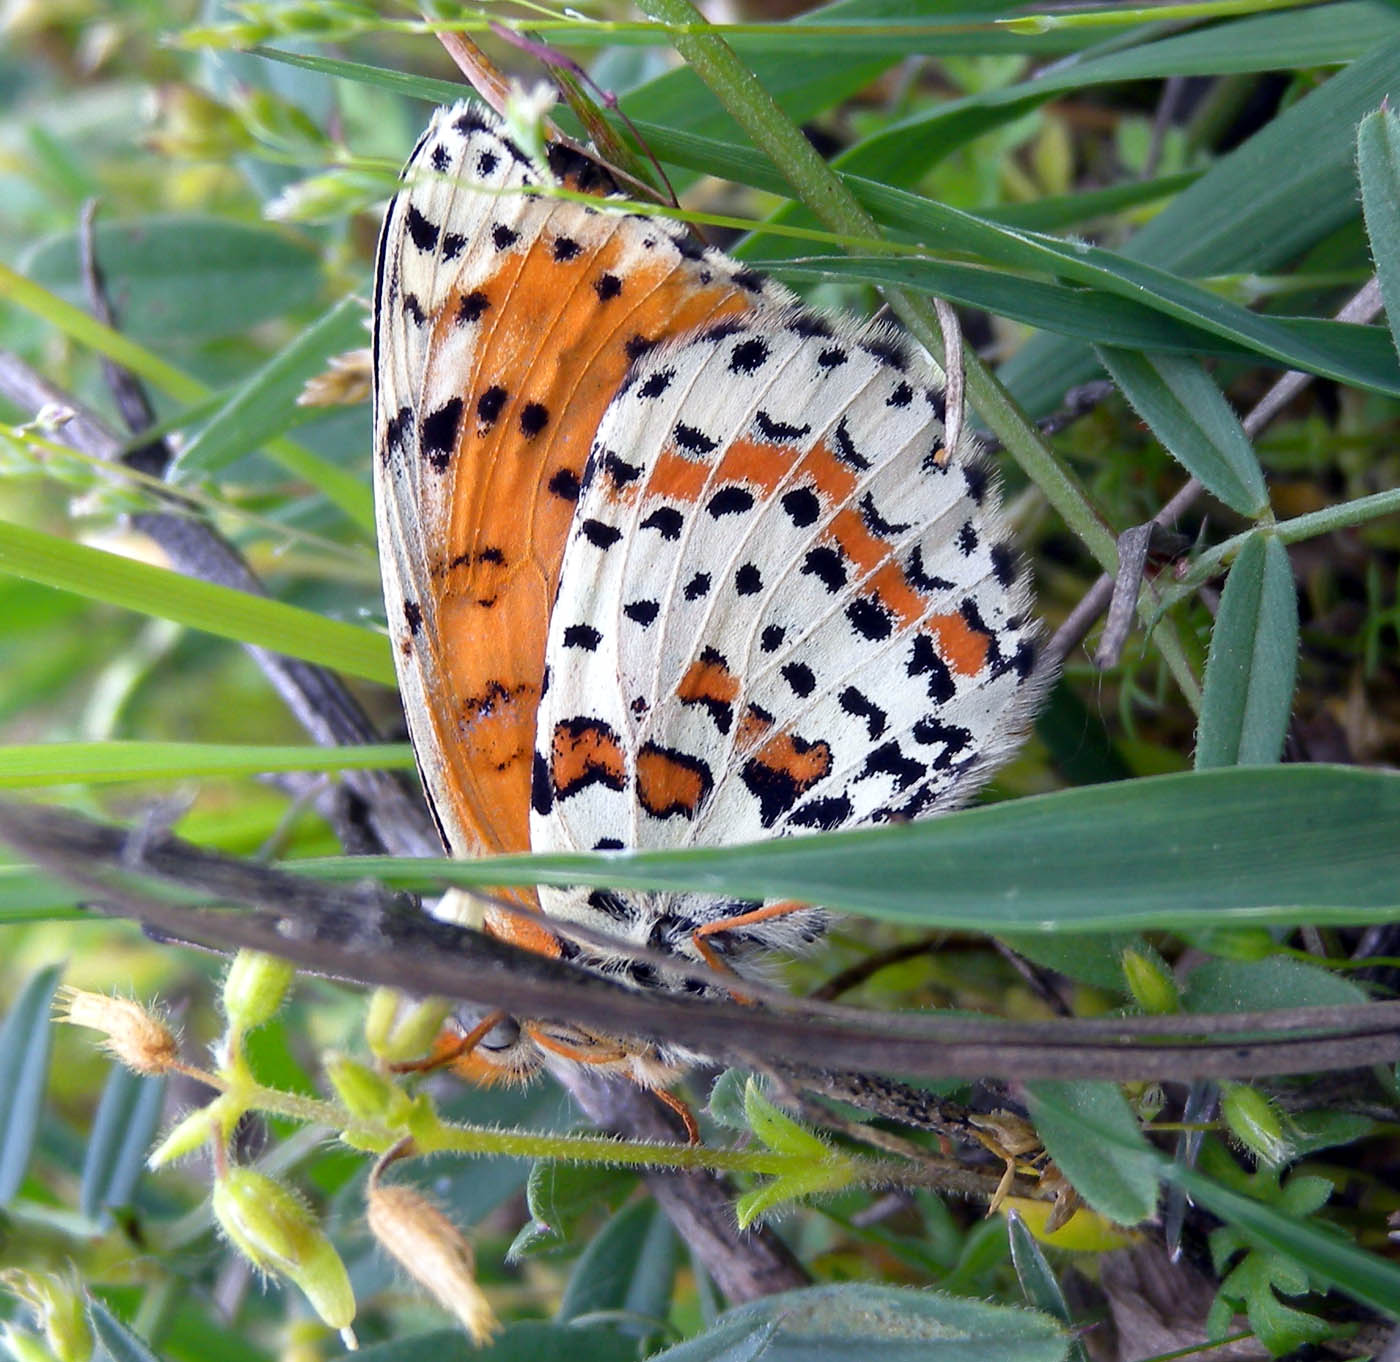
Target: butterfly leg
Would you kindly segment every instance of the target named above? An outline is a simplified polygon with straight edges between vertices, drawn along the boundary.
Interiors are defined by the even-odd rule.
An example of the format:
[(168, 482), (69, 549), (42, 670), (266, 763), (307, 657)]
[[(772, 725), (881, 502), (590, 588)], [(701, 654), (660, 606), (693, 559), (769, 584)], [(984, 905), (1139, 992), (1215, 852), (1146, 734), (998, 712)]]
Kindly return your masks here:
[[(724, 962), (707, 942), (706, 937), (772, 920), (808, 908), (806, 904), (791, 900), (783, 900), (772, 904), (768, 904), (733, 917), (719, 919), (702, 925), (692, 933), (691, 940), (696, 950), (711, 969), (719, 973), (732, 975), (738, 972)], [(739, 992), (730, 990), (736, 1002), (745, 1003), (751, 1001)]]

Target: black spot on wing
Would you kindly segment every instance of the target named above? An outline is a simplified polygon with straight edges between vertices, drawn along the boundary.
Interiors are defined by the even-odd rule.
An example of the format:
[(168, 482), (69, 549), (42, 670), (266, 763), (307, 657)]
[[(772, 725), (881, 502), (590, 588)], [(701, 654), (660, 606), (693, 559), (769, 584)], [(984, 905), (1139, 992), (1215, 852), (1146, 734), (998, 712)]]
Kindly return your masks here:
[(752, 509), (755, 503), (755, 496), (744, 487), (739, 485), (728, 485), (717, 490), (708, 501), (706, 508), (711, 518), (718, 519), (726, 516), (743, 514)]
[(672, 368), (666, 368), (651, 373), (637, 389), (638, 398), (653, 400), (664, 394), (674, 380), (676, 371)]
[(860, 348), (877, 359), (901, 372), (906, 371), (910, 363), (907, 350), (900, 342), (890, 337), (880, 336), (872, 336), (860, 341)]
[(965, 522), (959, 531), (957, 538), (957, 547), (964, 556), (971, 556), (975, 551), (979, 542), (976, 529), (970, 520)]
[(856, 780), (882, 775), (893, 776), (896, 789), (902, 791), (927, 775), (928, 769), (923, 761), (905, 756), (897, 741), (889, 741), (870, 752)]
[(542, 755), (537, 752), (533, 755), (531, 777), (531, 806), (533, 811), (540, 816), (546, 816), (551, 813), (553, 806), (553, 791), (548, 764)]
[(710, 592), (712, 582), (709, 574), (702, 572), (697, 572), (683, 588), (683, 594), (686, 601), (691, 602), (702, 598)]
[(519, 233), (505, 225), (498, 223), (493, 226), (491, 233), (493, 243), (498, 251), (506, 251), (519, 240)]
[(859, 636), (868, 641), (879, 641), (889, 638), (893, 631), (894, 615), (875, 596), (860, 596), (851, 601), (845, 611), (848, 621)]
[(735, 571), (735, 590), (740, 596), (753, 595), (763, 591), (763, 578), (759, 569), (754, 563), (744, 563)]
[(596, 547), (606, 550), (622, 539), (622, 532), (616, 528), (596, 519), (584, 519), (579, 529), (586, 540)]
[(793, 692), (800, 698), (805, 698), (812, 693), (816, 685), (816, 678), (811, 668), (804, 663), (790, 663), (781, 668), (781, 674)]
[(861, 499), (859, 505), (862, 522), (871, 534), (888, 541), (892, 541), (913, 528), (913, 522), (903, 523), (889, 521), (882, 516), (876, 506), (872, 492), (867, 491)]
[(422, 611), (417, 602), (410, 600), (405, 600), (403, 606), (405, 619), (411, 635), (417, 635), (422, 625)]
[(990, 554), (993, 573), (997, 581), (1004, 587), (1009, 587), (1014, 582), (1016, 575), (1016, 554), (1013, 545), (1004, 543), (992, 546)]
[(521, 409), (519, 423), (522, 434), (528, 439), (532, 439), (539, 435), (547, 426), (549, 419), (548, 409), (540, 402), (529, 402)]
[(754, 425), (759, 434), (764, 440), (772, 442), (794, 442), (808, 435), (811, 429), (810, 424), (795, 425), (776, 420), (763, 410), (758, 408), (754, 415)]
[(594, 627), (584, 624), (576, 624), (565, 627), (562, 646), (594, 653), (602, 639), (602, 633)]
[(645, 519), (640, 522), (640, 528), (657, 530), (665, 541), (673, 541), (679, 538), (684, 522), (684, 515), (674, 507), (663, 506), (654, 511)]
[(660, 610), (659, 602), (651, 599), (642, 599), (627, 603), (623, 608), (623, 613), (626, 617), (644, 628), (649, 627), (656, 619)]
[(566, 263), (577, 257), (583, 249), (578, 242), (572, 238), (565, 236), (560, 236), (554, 240), (552, 247), (552, 257), (555, 262)]
[(673, 436), (676, 446), (690, 453), (704, 455), (711, 453), (717, 448), (717, 441), (711, 439), (698, 429), (685, 423), (677, 423)]
[(418, 250), (425, 253), (435, 250), (439, 237), (439, 227), (426, 218), (416, 205), (409, 203), (405, 217), (405, 223), (410, 239)]
[(797, 335), (808, 338), (829, 338), (834, 334), (828, 321), (816, 313), (802, 312), (793, 317), (787, 325), (787, 329)]
[(915, 634), (906, 670), (910, 678), (922, 676), (927, 677), (926, 686), (928, 698), (940, 704), (946, 703), (953, 698), (955, 687), (950, 671), (938, 652), (933, 638), (926, 633)]
[(782, 626), (770, 625), (764, 628), (760, 637), (760, 649), (765, 653), (771, 653), (777, 650), (784, 642), (786, 635), (786, 631)]
[(866, 721), (868, 735), (871, 741), (881, 736), (888, 725), (888, 715), (885, 711), (855, 686), (847, 686), (838, 697), (838, 702), (845, 713), (855, 718), (860, 718)]
[(475, 323), (489, 309), (490, 303), (485, 293), (480, 290), (475, 290), (462, 296), (459, 301), (455, 320), (460, 324)]
[(551, 477), (547, 485), (550, 492), (561, 499), (576, 503), (580, 494), (580, 488), (579, 479), (570, 468), (560, 468)]
[(821, 502), (815, 491), (808, 487), (798, 487), (783, 495), (779, 503), (794, 525), (799, 528), (804, 528), (814, 523), (819, 518), (821, 511)]
[(842, 554), (835, 548), (829, 545), (817, 545), (807, 552), (800, 570), (802, 574), (815, 577), (829, 593), (834, 594), (846, 584), (848, 576)]
[(421, 420), (419, 431), (420, 449), (435, 471), (440, 473), (446, 470), (456, 443), (464, 406), (461, 397), (453, 397)]
[(732, 373), (750, 375), (758, 371), (766, 362), (770, 353), (767, 343), (759, 337), (751, 337), (735, 346), (730, 358), (729, 369)]
[(920, 592), (927, 595), (943, 591), (951, 591), (955, 584), (949, 580), (926, 572), (924, 563), (922, 546), (916, 544), (908, 555), (904, 565), (905, 578)]
[(480, 394), (476, 406), (476, 415), (481, 425), (488, 428), (499, 418), (508, 396), (506, 389), (499, 385), (491, 385)]
[(593, 286), (596, 294), (601, 302), (607, 302), (619, 296), (623, 289), (622, 279), (614, 273), (604, 273), (595, 280)]
[(871, 466), (870, 461), (858, 452), (850, 435), (846, 419), (843, 415), (833, 432), (833, 451), (841, 462), (858, 471), (868, 470)]
[(843, 794), (838, 796), (827, 796), (809, 800), (793, 809), (785, 824), (790, 827), (800, 827), (826, 831), (835, 830), (845, 825), (852, 817), (853, 807), (849, 798)]

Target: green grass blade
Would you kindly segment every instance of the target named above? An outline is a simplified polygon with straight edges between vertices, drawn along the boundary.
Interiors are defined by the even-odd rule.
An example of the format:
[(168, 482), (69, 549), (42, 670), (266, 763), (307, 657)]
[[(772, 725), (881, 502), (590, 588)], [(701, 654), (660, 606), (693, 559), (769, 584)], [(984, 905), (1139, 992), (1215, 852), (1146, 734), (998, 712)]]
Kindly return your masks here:
[(409, 744), (386, 744), (336, 748), (173, 742), (111, 741), (0, 746), (0, 789), (62, 784), (98, 785), (131, 781), (248, 777), (273, 772), (399, 769), (413, 769), (413, 753)]
[[(100, 323), (75, 306), (0, 262), (0, 298), (14, 303), (88, 348), (130, 371), (181, 402), (194, 407), (209, 397), (209, 388), (126, 335)], [(372, 495), (364, 483), (309, 450), (284, 437), (270, 441), (265, 450), (271, 458), (315, 488), (372, 537), (374, 526)]]
[(1400, 1265), (1358, 1248), (1346, 1238), (1309, 1221), (1294, 1217), (1239, 1193), (1183, 1165), (1163, 1162), (1161, 1170), (1164, 1179), (1181, 1187), (1196, 1203), (1235, 1227), (1253, 1243), (1276, 1250), (1303, 1264), (1311, 1275), (1392, 1318), (1400, 1318)]
[(1196, 758), (1197, 769), (1234, 765), (1256, 765), (1276, 762), (1281, 754), (1291, 712), (1298, 651), (1298, 619), (1296, 595), (1288, 553), (1276, 535), (1262, 534), (1249, 538), (1227, 577), (1213, 633), (1206, 672)]
[(1242, 515), (1256, 518), (1268, 508), (1268, 498), (1262, 471), (1247, 436), (1223, 394), (1198, 361), (1179, 356), (1147, 354), (1101, 344), (1097, 352), (1113, 380), (1167, 450), (1214, 495)]
[[(1393, 87), (1394, 73), (1400, 63), (1400, 40), (1391, 38), (1297, 102), (1233, 152), (1219, 159), (1208, 172), (1142, 229), (1124, 249), (1123, 255), (1165, 269), (1198, 276), (1279, 268), (1356, 216), (1355, 127)], [(1080, 342), (1047, 336), (1033, 338), (999, 372), (1029, 412), (1037, 414), (1056, 407), (1067, 389), (1090, 378), (1098, 368), (1091, 351)]]
[(118, 1063), (110, 1070), (98, 1104), (91, 1135), (85, 1149), (79, 1197), (79, 1211), (95, 1223), (108, 1208), (122, 1208), (130, 1203), (161, 1118), (165, 1085), (164, 1076), (139, 1076)]
[(392, 661), (384, 638), (359, 626), (333, 620), (287, 604), (202, 581), (7, 522), (0, 522), (0, 571), (201, 630), (391, 686), (396, 684)]
[(1358, 169), (1366, 228), (1391, 330), (1400, 346), (1400, 119), (1387, 107), (1366, 115), (1360, 124), (1357, 137)]
[(296, 407), (296, 399), (309, 379), (323, 371), (331, 357), (364, 344), (366, 311), (361, 301), (352, 297), (341, 300), (236, 388), (180, 455), (175, 475), (216, 472), (285, 432), (288, 428), (315, 413), (310, 409)]
[[(913, 257), (809, 256), (796, 260), (755, 258), (752, 263), (788, 281), (855, 281), (908, 288), (926, 292), (1043, 330), (1100, 344), (1189, 355), (1214, 354), (1259, 356), (1252, 348), (1217, 332), (1207, 331), (1131, 299), (1000, 270)], [(1397, 376), (1393, 343), (1384, 328), (1319, 320), (1314, 318), (1271, 316), (1271, 324), (1290, 337), (1286, 345), (1328, 350), (1333, 363), (1359, 387), (1392, 386)]]
[(467, 862), (373, 858), (298, 864), (298, 869), (341, 878), (374, 873), (399, 886), (426, 889), (445, 881), (463, 885), (550, 884), (693, 892), (752, 899), (789, 898), (908, 924), (983, 932), (1097, 932), (1232, 924), (1359, 923), (1389, 919), (1400, 906), (1400, 773), (1310, 765), (1221, 769), (1168, 775), (1058, 792), (941, 816), (907, 825), (690, 851), (503, 857)]
[(59, 964), (42, 969), (31, 976), (0, 1027), (0, 1206), (7, 1205), (17, 1195), (26, 1174), (41, 1115), (52, 1039), (50, 1007), (63, 967)]

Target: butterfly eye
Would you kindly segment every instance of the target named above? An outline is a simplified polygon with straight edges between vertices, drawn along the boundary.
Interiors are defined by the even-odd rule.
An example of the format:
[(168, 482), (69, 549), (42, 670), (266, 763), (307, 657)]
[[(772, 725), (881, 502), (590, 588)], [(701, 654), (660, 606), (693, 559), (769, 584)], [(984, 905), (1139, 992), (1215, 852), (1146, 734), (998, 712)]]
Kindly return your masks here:
[(503, 1052), (510, 1049), (519, 1043), (521, 1034), (519, 1025), (513, 1018), (505, 1017), (478, 1041), (478, 1049), (494, 1053)]

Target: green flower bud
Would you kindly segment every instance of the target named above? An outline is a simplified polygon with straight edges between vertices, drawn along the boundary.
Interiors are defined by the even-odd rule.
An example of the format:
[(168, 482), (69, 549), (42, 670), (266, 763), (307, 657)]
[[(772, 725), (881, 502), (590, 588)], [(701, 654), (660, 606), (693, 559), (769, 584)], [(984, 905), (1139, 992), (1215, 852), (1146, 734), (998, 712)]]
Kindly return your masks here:
[(376, 1058), (389, 1063), (396, 1063), (420, 1058), (428, 1053), (453, 1008), (447, 1000), (432, 997), (410, 1002), (397, 990), (380, 988), (373, 991), (365, 1024), (366, 1041)]
[(227, 1094), (215, 1099), (209, 1104), (190, 1113), (177, 1122), (147, 1158), (147, 1167), (156, 1169), (196, 1151), (212, 1138), (225, 1139), (244, 1110), (242, 1104)]
[(404, 1094), (381, 1075), (343, 1054), (333, 1053), (326, 1057), (323, 1068), (336, 1093), (350, 1114), (359, 1121), (389, 1121), (391, 1111), (405, 1104)]
[(240, 950), (233, 958), (224, 981), (222, 996), (223, 1009), (232, 1029), (241, 1032), (261, 1026), (274, 1016), (284, 1000), (295, 974), (294, 966), (285, 960), (253, 950)]
[(1260, 1163), (1273, 1167), (1281, 1166), (1291, 1157), (1292, 1149), (1284, 1130), (1281, 1115), (1267, 1097), (1250, 1085), (1233, 1083), (1222, 1083), (1221, 1113), (1232, 1135), (1252, 1153)]
[(356, 1306), (346, 1270), (339, 1256), (303, 1202), (287, 1188), (263, 1174), (247, 1167), (233, 1167), (213, 1185), (212, 1206), (215, 1218), (232, 1243), (260, 1270), (290, 1278), (301, 1290), (323, 1321), (331, 1327), (344, 1331), (354, 1318)]
[(1121, 964), (1127, 985), (1131, 995), (1144, 1012), (1150, 1015), (1169, 1015), (1180, 1011), (1179, 994), (1173, 977), (1165, 963), (1155, 952), (1130, 948), (1123, 951)]

